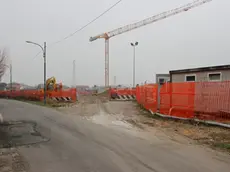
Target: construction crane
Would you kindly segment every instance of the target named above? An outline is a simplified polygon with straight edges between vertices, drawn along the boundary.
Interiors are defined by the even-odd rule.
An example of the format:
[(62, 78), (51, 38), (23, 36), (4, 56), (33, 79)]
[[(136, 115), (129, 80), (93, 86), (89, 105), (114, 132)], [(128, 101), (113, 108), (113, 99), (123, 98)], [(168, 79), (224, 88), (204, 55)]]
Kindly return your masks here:
[(197, 0), (192, 2), (175, 9), (164, 12), (157, 15), (153, 16), (141, 21), (121, 27), (117, 29), (92, 37), (89, 38), (90, 42), (94, 41), (100, 38), (106, 39), (105, 40), (105, 85), (106, 87), (109, 86), (109, 40), (110, 38), (121, 34), (141, 27), (158, 21), (180, 13), (185, 12), (191, 9), (206, 3), (211, 1), (213, 0)]

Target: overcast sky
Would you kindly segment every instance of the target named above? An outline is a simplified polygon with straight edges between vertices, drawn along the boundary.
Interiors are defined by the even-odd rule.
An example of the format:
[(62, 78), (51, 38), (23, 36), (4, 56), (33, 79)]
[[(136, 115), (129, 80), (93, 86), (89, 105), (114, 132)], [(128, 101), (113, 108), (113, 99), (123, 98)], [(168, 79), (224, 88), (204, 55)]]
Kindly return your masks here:
[[(45, 40), (47, 43), (47, 77), (55, 76), (59, 82), (60, 81), (68, 85), (72, 85), (72, 61), (76, 59), (76, 84), (104, 84), (104, 39), (93, 42), (89, 42), (89, 37), (118, 28), (118, 27), (138, 21), (172, 8), (191, 2), (191, 0), (124, 0), (109, 12), (87, 28), (68, 39), (50, 48), (49, 45), (75, 31), (101, 13), (118, 0), (5, 0), (0, 0), (0, 47), (7, 47), (13, 64), (13, 77), (14, 81), (35, 85), (43, 81), (43, 59), (41, 54), (35, 58), (34, 57), (39, 51), (38, 47), (24, 43), (28, 40), (42, 44)], [(147, 80), (151, 82), (155, 81), (155, 73), (168, 73), (169, 70), (213, 65), (230, 64), (230, 13), (229, 8), (230, 4), (230, 0), (214, 0), (204, 5), (191, 10), (158, 22), (118, 36), (110, 39), (110, 83), (112, 83), (115, 75), (117, 79), (117, 84), (132, 84), (132, 66), (133, 50), (129, 42), (139, 41), (139, 44), (136, 50), (136, 82), (140, 83)], [(9, 81), (9, 71), (7, 71), (3, 81)]]

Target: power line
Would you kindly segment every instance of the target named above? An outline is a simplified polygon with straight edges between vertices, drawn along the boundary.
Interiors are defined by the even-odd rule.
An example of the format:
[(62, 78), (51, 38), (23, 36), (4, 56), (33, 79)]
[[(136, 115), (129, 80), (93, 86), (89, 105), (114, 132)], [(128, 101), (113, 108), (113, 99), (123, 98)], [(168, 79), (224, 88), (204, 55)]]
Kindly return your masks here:
[(55, 42), (52, 44), (50, 45), (52, 46), (61, 42), (73, 36), (77, 33), (79, 32), (94, 22), (108, 12), (113, 8), (119, 4), (122, 0), (120, 0), (118, 1), (110, 7), (105, 11), (95, 18), (85, 25), (80, 28), (74, 32), (72, 33), (60, 40)]
[[(49, 47), (50, 48), (55, 45), (63, 41), (68, 39), (69, 38), (73, 36), (77, 33), (84, 29), (91, 24), (97, 20), (108, 12), (113, 8), (119, 4), (122, 0), (117, 1), (115, 4), (114, 4), (111, 6), (106, 10), (98, 16), (96, 17), (88, 23), (80, 28), (74, 32), (63, 38), (62, 39), (51, 44)], [(41, 52), (41, 51), (37, 53), (34, 57), (34, 58), (38, 56)]]
[(42, 51), (40, 51), (32, 58), (36, 58), (39, 54), (41, 54)]

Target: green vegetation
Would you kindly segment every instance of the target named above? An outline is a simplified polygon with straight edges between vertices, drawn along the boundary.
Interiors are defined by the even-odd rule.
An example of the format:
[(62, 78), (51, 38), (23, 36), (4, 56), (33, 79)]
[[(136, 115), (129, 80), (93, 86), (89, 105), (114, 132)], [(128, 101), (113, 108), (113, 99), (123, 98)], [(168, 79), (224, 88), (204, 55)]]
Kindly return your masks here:
[(222, 149), (226, 149), (230, 151), (230, 143), (215, 143), (214, 146)]

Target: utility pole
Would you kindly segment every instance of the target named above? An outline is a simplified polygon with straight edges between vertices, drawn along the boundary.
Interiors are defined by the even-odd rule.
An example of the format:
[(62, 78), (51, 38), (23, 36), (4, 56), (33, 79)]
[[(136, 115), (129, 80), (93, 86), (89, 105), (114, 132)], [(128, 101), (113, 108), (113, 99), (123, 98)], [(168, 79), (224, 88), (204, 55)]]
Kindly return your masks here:
[(76, 74), (75, 71), (75, 60), (73, 60), (73, 79), (72, 83), (73, 81), (72, 85), (74, 89), (76, 87), (75, 83), (76, 85), (75, 80), (76, 76), (74, 75)]
[(12, 83), (13, 85), (12, 80), (12, 62), (10, 65), (10, 85), (11, 95), (12, 93)]
[(46, 90), (47, 92), (46, 87), (46, 42), (44, 42), (43, 56), (44, 60), (44, 103), (46, 106)]
[(138, 44), (138, 42), (135, 42), (135, 44), (133, 43), (131, 43), (131, 45), (133, 48), (133, 87), (135, 87), (135, 71), (136, 73), (135, 68), (135, 48)]
[(39, 46), (42, 50), (43, 54), (44, 66), (44, 105), (46, 105), (46, 90), (47, 92), (46, 87), (46, 42), (44, 42), (44, 46), (41, 46), (40, 44), (30, 41), (26, 41), (26, 43), (33, 44)]
[(114, 76), (114, 86), (116, 86), (116, 76)]

